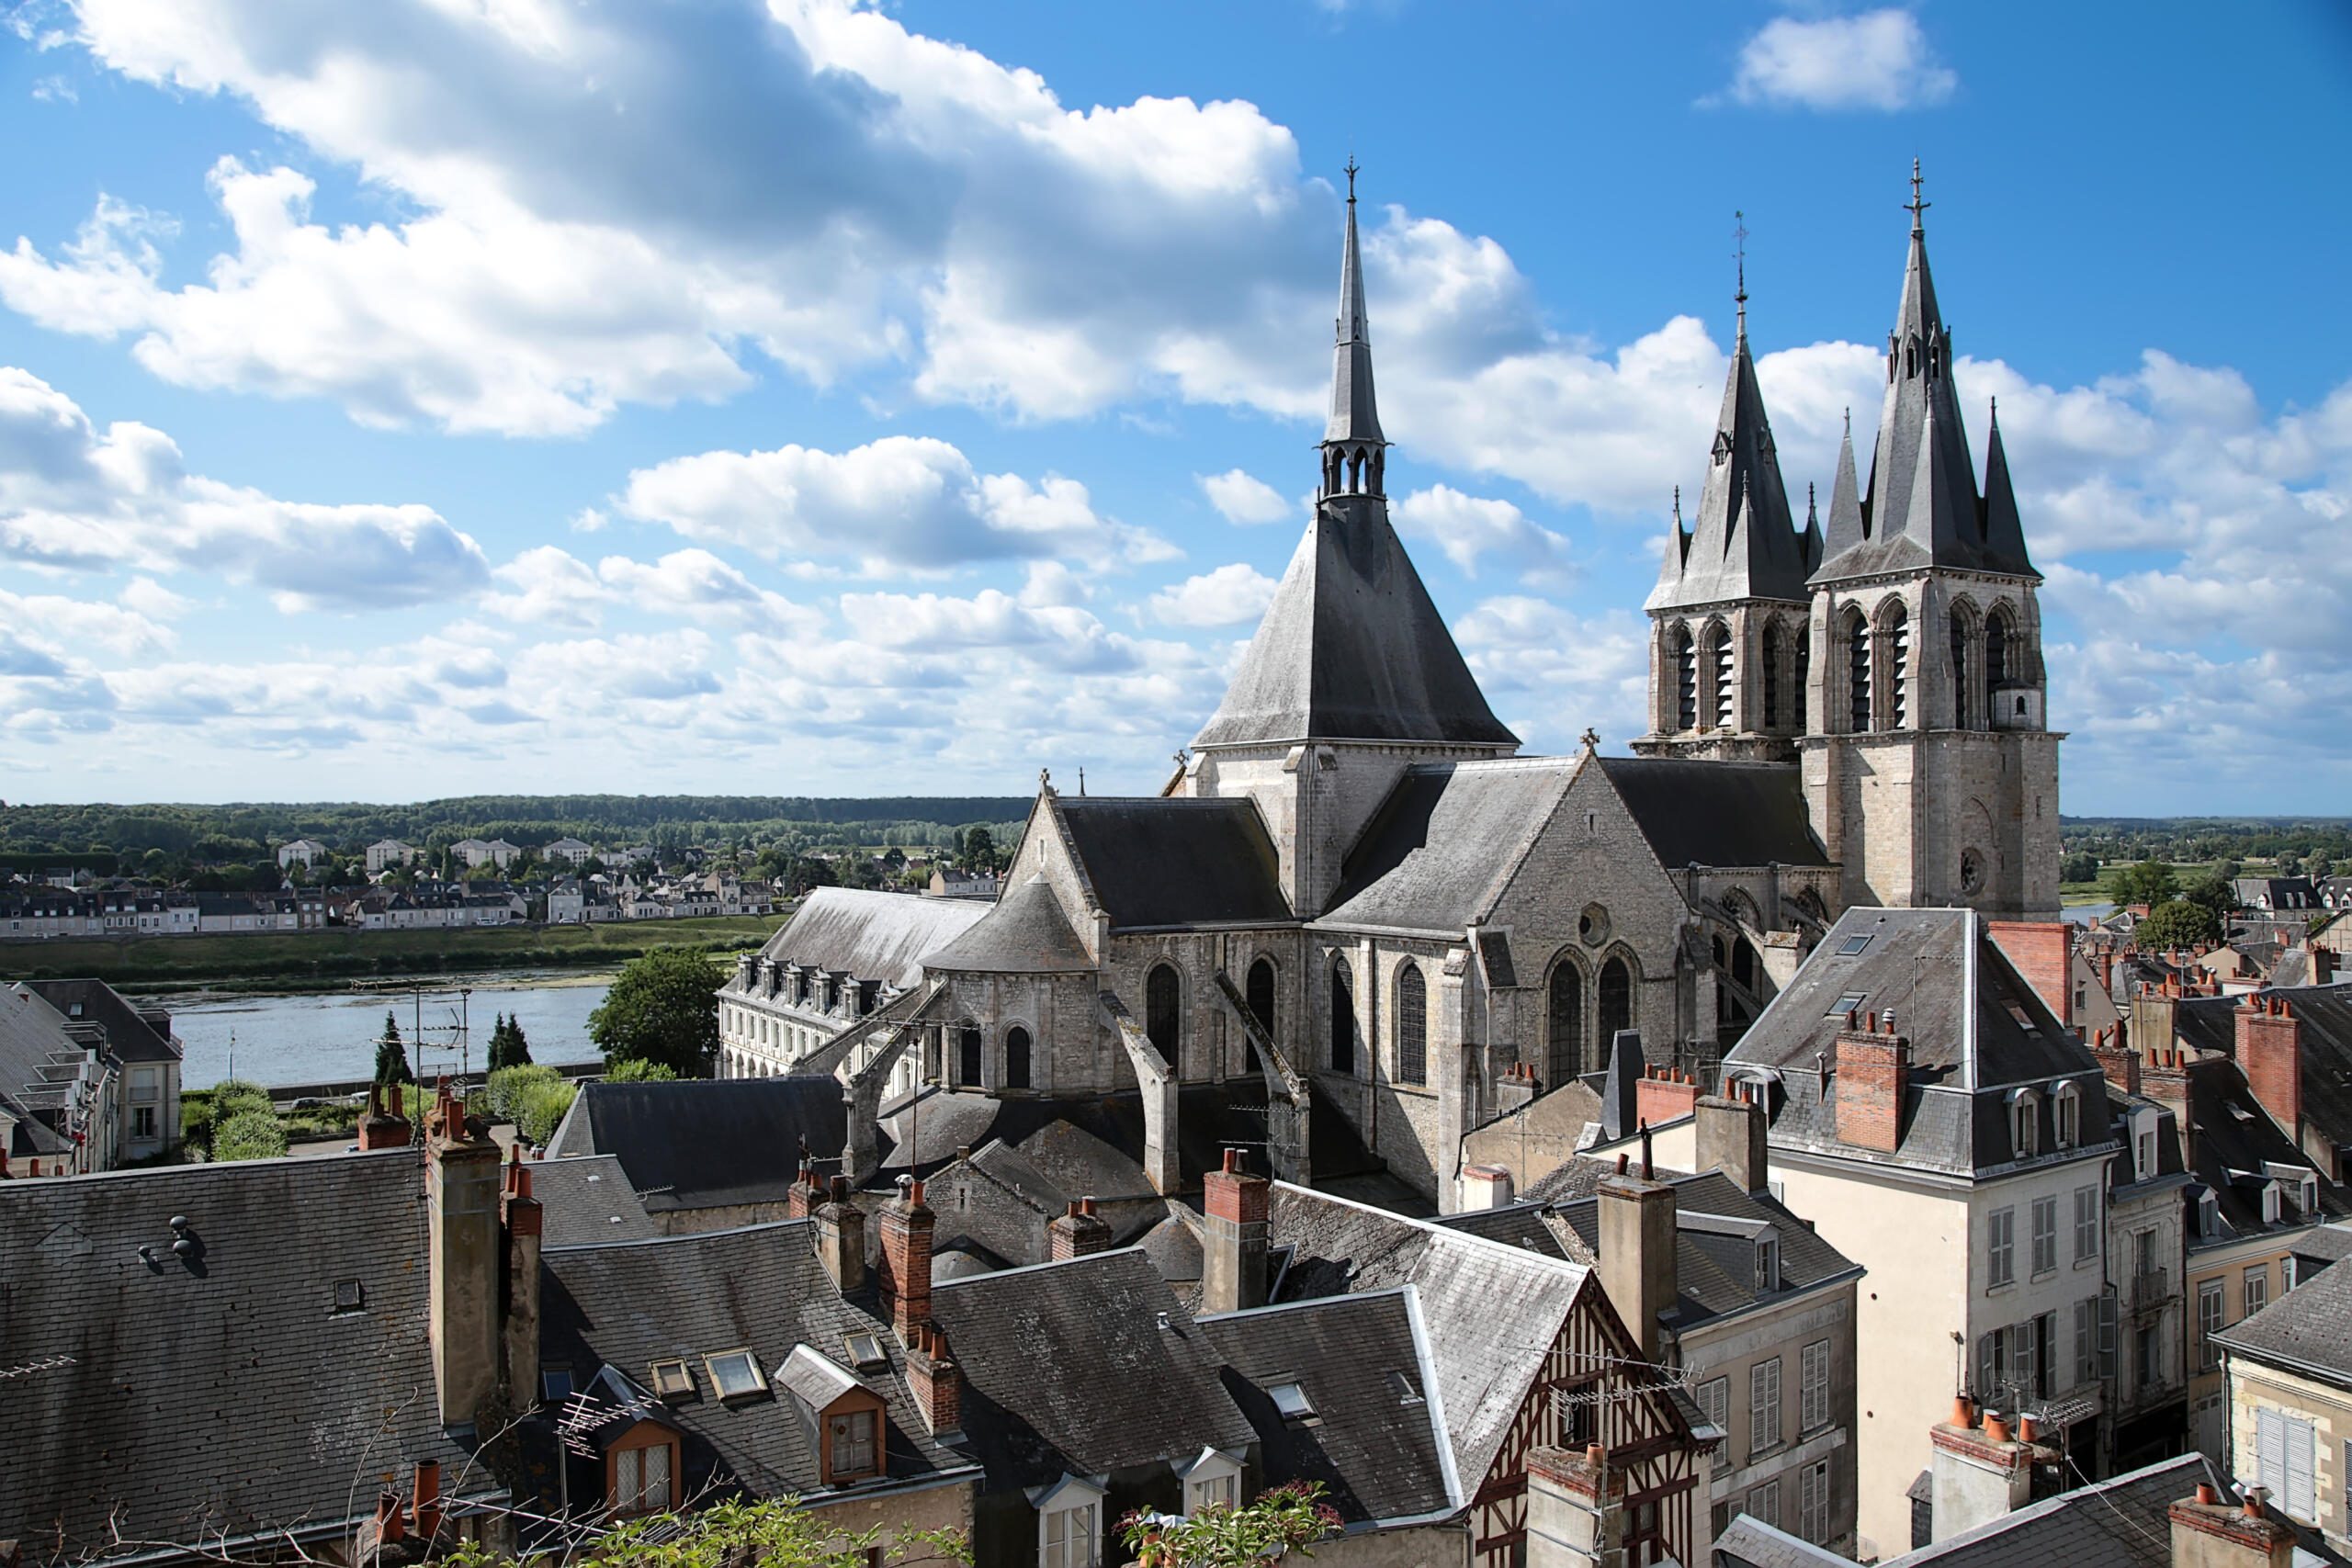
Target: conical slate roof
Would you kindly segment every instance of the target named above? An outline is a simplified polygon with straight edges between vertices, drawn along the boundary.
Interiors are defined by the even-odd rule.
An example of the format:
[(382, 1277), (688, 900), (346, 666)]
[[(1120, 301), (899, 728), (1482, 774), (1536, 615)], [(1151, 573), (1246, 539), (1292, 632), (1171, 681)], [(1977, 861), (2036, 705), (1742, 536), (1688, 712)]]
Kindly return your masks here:
[(1686, 538), (1679, 524), (1669, 538), (1660, 581), (1646, 604), (1651, 610), (1757, 598), (1801, 602), (1806, 599), (1807, 563), (1802, 540), (1793, 528), (1784, 484), (1747, 338), (1743, 293), (1741, 322), (1711, 451), (1707, 474), (1693, 527)]
[(1027, 974), (1089, 971), (1096, 967), (1074, 931), (1049, 884), (1040, 874), (1005, 893), (986, 915), (944, 947), (923, 956), (923, 968), (936, 972)]
[(1347, 207), (1340, 308), (1336, 324), (1334, 377), (1325, 444), (1362, 445), (1384, 443), (1377, 414), (1359, 247), (1351, 163)]
[(2035, 576), (2027, 549), (1996, 410), (1991, 420), (1983, 502), (1984, 548), (1988, 562), (1994, 570)]
[(1863, 541), (1865, 533), (1849, 415), (1843, 436), (1828, 518), (1821, 547), (1820, 559), (1834, 559)]

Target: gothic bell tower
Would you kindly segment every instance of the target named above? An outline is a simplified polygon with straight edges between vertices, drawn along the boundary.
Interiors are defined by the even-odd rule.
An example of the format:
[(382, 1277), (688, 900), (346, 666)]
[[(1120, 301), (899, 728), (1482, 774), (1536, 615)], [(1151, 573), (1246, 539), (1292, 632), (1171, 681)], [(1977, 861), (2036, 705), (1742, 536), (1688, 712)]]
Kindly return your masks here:
[(1844, 902), (1903, 907), (1971, 907), (2001, 919), (2058, 919), (2058, 733), (2047, 729), (2037, 573), (2030, 561), (1996, 420), (1991, 424), (1983, 491), (1978, 490), (1952, 378), (1953, 352), (1928, 268), (1917, 165), (1915, 162), (1908, 254), (1896, 322), (1888, 341), (1885, 393), (1867, 492), (1858, 488), (1849, 425), (1838, 468), (1821, 558), (1811, 576), (1810, 665), (1801, 762), (1811, 825), (1845, 874)]

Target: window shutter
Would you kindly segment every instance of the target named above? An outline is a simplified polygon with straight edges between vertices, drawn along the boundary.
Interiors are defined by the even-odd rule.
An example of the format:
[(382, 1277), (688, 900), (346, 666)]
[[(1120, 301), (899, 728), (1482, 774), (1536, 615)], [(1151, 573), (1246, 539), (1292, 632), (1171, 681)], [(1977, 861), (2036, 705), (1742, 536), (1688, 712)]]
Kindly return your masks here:
[(2315, 1485), (2315, 1429), (2312, 1422), (2301, 1419), (2282, 1419), (2285, 1453), (2285, 1489), (2280, 1495), (2281, 1506), (2293, 1517), (2311, 1523), (2317, 1520)]
[(2284, 1498), (2286, 1434), (2284, 1421), (2278, 1411), (2269, 1408), (2259, 1408), (2256, 1413), (2257, 1483), (2270, 1490), (2274, 1498)]
[(2103, 1295), (2098, 1299), (2098, 1365), (2100, 1377), (2111, 1379), (2117, 1375), (2120, 1334), (2119, 1320), (2120, 1302), (2114, 1295)]

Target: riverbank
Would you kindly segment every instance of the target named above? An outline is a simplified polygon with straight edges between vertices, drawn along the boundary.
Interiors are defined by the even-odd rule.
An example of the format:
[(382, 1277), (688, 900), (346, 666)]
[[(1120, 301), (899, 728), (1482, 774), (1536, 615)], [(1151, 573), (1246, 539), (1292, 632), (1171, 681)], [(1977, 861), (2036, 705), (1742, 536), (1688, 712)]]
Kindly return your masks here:
[(545, 968), (611, 969), (657, 948), (682, 945), (727, 953), (763, 942), (789, 916), (780, 915), (552, 926), (527, 925), (449, 931), (373, 931), (347, 928), (290, 933), (144, 936), (0, 943), (0, 974), (14, 978), (96, 977), (122, 990), (153, 994), (226, 987), (254, 995), (320, 990), (322, 983)]

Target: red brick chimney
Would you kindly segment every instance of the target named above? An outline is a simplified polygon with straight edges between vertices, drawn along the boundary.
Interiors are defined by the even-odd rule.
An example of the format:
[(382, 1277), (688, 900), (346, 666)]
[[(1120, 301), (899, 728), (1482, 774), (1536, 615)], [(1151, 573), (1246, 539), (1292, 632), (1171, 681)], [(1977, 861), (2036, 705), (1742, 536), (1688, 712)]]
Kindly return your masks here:
[(963, 1384), (959, 1365), (950, 1356), (944, 1336), (933, 1324), (917, 1325), (914, 1338), (908, 1344), (905, 1360), (907, 1378), (916, 1408), (934, 1438), (960, 1431), (960, 1401)]
[(1108, 1251), (1113, 1240), (1112, 1228), (1095, 1212), (1096, 1200), (1091, 1195), (1069, 1202), (1068, 1213), (1052, 1220), (1047, 1225), (1049, 1259), (1057, 1261)]
[(812, 1163), (804, 1158), (794, 1180), (787, 1190), (787, 1216), (791, 1218), (807, 1218), (828, 1199), (827, 1189), (818, 1179)]
[(2088, 1043), (2090, 1050), (2110, 1085), (2128, 1094), (2141, 1093), (2141, 1067), (2139, 1055), (2128, 1045), (2124, 1024), (2120, 1021), (2098, 1031)]
[(1648, 1067), (1636, 1086), (1635, 1114), (1636, 1124), (1646, 1122), (1653, 1126), (1692, 1114), (1699, 1096), (1699, 1087), (1694, 1077), (1676, 1068)]
[(1229, 1312), (1264, 1305), (1267, 1292), (1271, 1194), (1271, 1181), (1245, 1170), (1241, 1150), (1229, 1148), (1225, 1151), (1223, 1168), (1204, 1176), (1204, 1212), (1203, 1312)]
[(407, 1146), (412, 1141), (413, 1126), (403, 1114), (401, 1084), (395, 1082), (386, 1086), (371, 1086), (368, 1110), (360, 1122), (358, 1132), (358, 1145), (362, 1152)]
[(900, 1192), (882, 1205), (879, 1219), (879, 1285), (883, 1304), (901, 1342), (910, 1344), (914, 1328), (931, 1322), (932, 1269), (935, 1215), (923, 1202), (923, 1183), (904, 1178)]
[(846, 1295), (864, 1287), (866, 1269), (864, 1214), (852, 1201), (848, 1178), (836, 1176), (828, 1200), (813, 1212), (819, 1258), (838, 1291)]
[(544, 1223), (543, 1205), (532, 1193), (533, 1171), (520, 1160), (519, 1146), (511, 1150), (501, 1197), (501, 1217), (505, 1237), (505, 1270), (502, 1330), (505, 1382), (510, 1405), (527, 1408), (537, 1399), (540, 1371), (541, 1270)]
[(2028, 982), (2064, 1025), (2073, 1026), (2072, 972), (2075, 924), (2061, 919), (2053, 921), (1986, 921), (1987, 932), (2022, 978)]
[(2255, 1095), (2289, 1138), (2300, 1144), (2302, 1131), (2300, 1049), (2301, 1026), (2284, 998), (2251, 993), (2234, 1013), (2236, 1060)]
[(446, 1427), (473, 1424), (502, 1381), (502, 1302), (506, 1259), (502, 1227), (500, 1154), (497, 1145), (469, 1122), (445, 1079), (426, 1119), (425, 1171), (428, 1227), (429, 1330), (441, 1426)]
[(2172, 1564), (2177, 1568), (2289, 1568), (2295, 1557), (2295, 1537), (2290, 1528), (2267, 1514), (2262, 1488), (2252, 1489), (2242, 1505), (2233, 1505), (2212, 1495), (2211, 1488), (2201, 1486), (2195, 1498), (2174, 1502), (2168, 1509)]
[(1910, 1042), (1894, 1031), (1892, 1017), (1883, 1031), (1877, 1012), (1860, 1016), (1849, 1015), (1848, 1027), (1839, 1031), (1836, 1038), (1837, 1132), (1839, 1141), (1892, 1154), (1900, 1147), (1910, 1062)]

